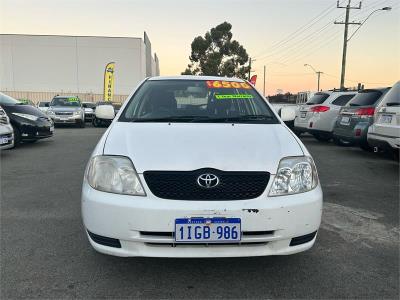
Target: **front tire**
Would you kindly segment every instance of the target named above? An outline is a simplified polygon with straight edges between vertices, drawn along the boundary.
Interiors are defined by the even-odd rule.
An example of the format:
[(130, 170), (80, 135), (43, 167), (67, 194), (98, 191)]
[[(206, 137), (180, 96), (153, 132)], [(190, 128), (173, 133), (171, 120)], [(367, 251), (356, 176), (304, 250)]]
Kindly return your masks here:
[(364, 151), (371, 152), (373, 151), (373, 147), (372, 147), (367, 143), (369, 142), (363, 142), (359, 144), (360, 148), (364, 150)]
[(21, 135), (20, 131), (17, 127), (13, 126), (11, 127), (13, 127), (14, 135), (14, 147), (17, 147), (21, 142)]

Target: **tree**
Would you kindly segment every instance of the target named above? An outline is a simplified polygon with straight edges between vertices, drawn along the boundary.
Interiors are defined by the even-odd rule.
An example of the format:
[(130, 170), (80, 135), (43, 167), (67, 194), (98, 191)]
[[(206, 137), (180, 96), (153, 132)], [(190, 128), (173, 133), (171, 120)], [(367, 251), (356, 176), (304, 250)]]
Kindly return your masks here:
[(182, 75), (207, 75), (247, 78), (247, 74), (249, 70), (249, 66), (245, 66), (249, 59), (249, 57), (243, 46), (237, 41), (232, 39), (231, 24), (225, 22), (209, 30), (204, 37), (200, 36), (196, 37), (191, 44), (191, 50), (190, 63)]

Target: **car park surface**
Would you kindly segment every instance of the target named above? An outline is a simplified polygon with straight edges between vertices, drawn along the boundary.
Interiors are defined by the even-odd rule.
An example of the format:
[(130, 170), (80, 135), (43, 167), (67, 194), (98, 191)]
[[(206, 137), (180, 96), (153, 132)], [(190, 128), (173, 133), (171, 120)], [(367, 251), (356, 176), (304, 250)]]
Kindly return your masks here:
[(2, 151), (0, 164), (1, 176), (1, 298), (142, 298), (303, 298), (358, 298), (367, 299), (386, 298), (395, 299), (399, 293), (399, 204), (398, 200), (399, 182), (399, 164), (389, 158), (352, 147), (339, 147), (332, 144), (318, 142), (308, 135), (302, 136), (302, 140), (313, 155), (317, 165), (325, 199), (322, 223), (316, 244), (311, 250), (297, 255), (248, 258), (188, 259), (120, 258), (99, 254), (90, 247), (82, 225), (80, 209), (81, 184), (85, 166), (95, 145), (106, 129), (88, 127), (81, 130), (70, 128), (57, 128), (55, 136), (32, 145), (27, 144), (11, 151)]

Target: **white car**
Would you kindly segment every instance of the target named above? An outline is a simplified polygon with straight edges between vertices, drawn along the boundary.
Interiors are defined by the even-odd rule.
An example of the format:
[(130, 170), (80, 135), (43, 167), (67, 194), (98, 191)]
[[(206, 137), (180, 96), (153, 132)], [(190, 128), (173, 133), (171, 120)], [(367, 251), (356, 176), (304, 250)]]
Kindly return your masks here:
[(10, 121), (7, 115), (0, 105), (0, 149), (3, 150), (11, 148), (15, 147), (14, 146), (14, 138), (13, 129), (10, 123)]
[(42, 101), (38, 102), (38, 103), (36, 107), (43, 112), (46, 113), (49, 108), (50, 101)]
[(88, 163), (84, 176), (82, 192), (82, 213), (84, 226), (91, 245), (99, 252), (117, 256), (184, 257), (223, 257), (285, 255), (305, 251), (313, 246), (321, 220), (323, 196), (316, 169), (312, 158), (303, 144), (281, 121), (290, 116), (283, 115), (281, 120), (259, 93), (248, 82), (233, 78), (193, 76), (173, 77), (155, 77), (144, 80), (126, 101), (118, 114), (95, 148)]
[(368, 129), (367, 139), (370, 146), (380, 148), (384, 150), (392, 149), (398, 154), (400, 147), (400, 81), (396, 83), (384, 97), (382, 101), (379, 105), (375, 117), (375, 122)]
[(303, 132), (307, 132), (313, 135), (317, 140), (324, 141), (329, 141), (332, 137), (333, 129), (341, 108), (349, 102), (357, 93), (356, 91), (341, 92), (337, 91), (326, 91), (315, 93), (306, 104), (300, 106), (294, 122), (294, 127), (296, 131)]

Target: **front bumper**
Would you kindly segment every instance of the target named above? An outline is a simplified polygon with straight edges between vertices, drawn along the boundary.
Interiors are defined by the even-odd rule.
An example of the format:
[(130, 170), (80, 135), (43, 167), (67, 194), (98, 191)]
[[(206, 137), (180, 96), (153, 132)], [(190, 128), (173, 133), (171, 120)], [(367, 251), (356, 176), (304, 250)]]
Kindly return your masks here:
[(32, 125), (34, 124), (23, 124), (20, 126), (21, 136), (21, 140), (34, 140), (52, 137), (53, 136), (54, 128), (53, 124), (49, 122), (42, 122), (44, 123)]
[(51, 117), (55, 125), (56, 124), (79, 124), (83, 122), (82, 117), (80, 116), (73, 116), (75, 115), (69, 116), (57, 116), (57, 115)]
[[(82, 213), (85, 229), (93, 234), (119, 240), (122, 247), (118, 248), (101, 245), (89, 237), (90, 244), (98, 251), (102, 253), (119, 256), (180, 257), (231, 257), (277, 255), (285, 255), (304, 251), (312, 247), (315, 241), (315, 237), (306, 243), (289, 246), (293, 238), (303, 236), (317, 231), (321, 222), (322, 206), (322, 192), (320, 186), (307, 193), (286, 196), (272, 197), (267, 196), (273, 176), (263, 194), (256, 199), (231, 201), (188, 201), (159, 199), (150, 193), (141, 174), (142, 182), (147, 193), (147, 197), (138, 197), (101, 192), (93, 189), (84, 181), (82, 193)], [(188, 218), (189, 217), (232, 217), (241, 218), (243, 235), (240, 244), (219, 244), (215, 245), (207, 244), (175, 244), (173, 236), (175, 218)]]

